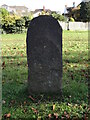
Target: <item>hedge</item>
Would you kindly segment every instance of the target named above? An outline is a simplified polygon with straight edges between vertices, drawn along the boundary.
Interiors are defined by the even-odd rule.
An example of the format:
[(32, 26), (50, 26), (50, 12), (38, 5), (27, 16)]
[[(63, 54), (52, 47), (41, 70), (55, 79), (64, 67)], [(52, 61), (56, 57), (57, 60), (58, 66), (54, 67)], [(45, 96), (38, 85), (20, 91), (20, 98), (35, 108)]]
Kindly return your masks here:
[(30, 20), (28, 16), (20, 17), (18, 17), (13, 15), (9, 15), (3, 18), (2, 16), (1, 21), (1, 33), (20, 33), (25, 32), (26, 28), (29, 26)]

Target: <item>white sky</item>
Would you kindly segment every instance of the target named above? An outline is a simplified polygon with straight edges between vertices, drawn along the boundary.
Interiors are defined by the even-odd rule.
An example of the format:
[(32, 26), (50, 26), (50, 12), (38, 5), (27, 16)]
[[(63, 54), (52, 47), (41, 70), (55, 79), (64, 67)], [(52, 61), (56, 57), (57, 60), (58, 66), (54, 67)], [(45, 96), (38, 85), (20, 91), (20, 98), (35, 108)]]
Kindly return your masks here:
[(76, 6), (83, 0), (0, 0), (0, 6), (3, 4), (11, 5), (15, 5), (19, 6), (17, 5), (21, 6), (24, 5), (30, 9), (31, 10), (39, 9), (43, 8), (44, 5), (46, 9), (49, 9), (59, 11), (64, 12), (65, 5), (68, 5), (66, 6), (70, 7), (74, 4), (72, 3), (75, 2), (75, 6)]

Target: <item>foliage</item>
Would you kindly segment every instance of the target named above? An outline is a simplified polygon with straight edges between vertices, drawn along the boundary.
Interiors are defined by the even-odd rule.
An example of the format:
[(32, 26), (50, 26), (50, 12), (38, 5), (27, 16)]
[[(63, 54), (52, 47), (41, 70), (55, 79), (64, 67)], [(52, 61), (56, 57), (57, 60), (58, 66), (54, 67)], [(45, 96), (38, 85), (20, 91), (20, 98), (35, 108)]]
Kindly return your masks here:
[(4, 18), (2, 18), (1, 25), (3, 30), (7, 32), (5, 33), (15, 33), (16, 31), (16, 27), (15, 23), (16, 25), (15, 17), (10, 15), (9, 15)]
[(0, 16), (3, 18), (7, 17), (9, 14), (9, 13), (6, 9), (2, 8), (0, 8)]
[(41, 13), (41, 15), (50, 15), (50, 13), (43, 10)]
[(18, 19), (15, 20), (16, 30), (18, 33), (22, 33), (25, 29), (25, 20), (22, 18)]
[[(1, 19), (1, 26), (3, 30), (7, 33), (21, 33), (25, 31), (25, 28), (27, 24), (25, 24), (25, 19), (21, 17), (14, 15), (10, 15), (6, 16), (6, 17)], [(3, 31), (2, 32), (3, 34)]]
[(72, 17), (73, 17), (75, 21), (81, 21), (80, 18), (80, 9), (73, 11), (72, 12)]
[(15, 15), (9, 15), (9, 13), (6, 9), (2, 8), (0, 8), (0, 12), (1, 24), (1, 28), (0, 29), (1, 33), (20, 33), (24, 32), (26, 28), (27, 28), (29, 24), (31, 19), (32, 19), (32, 16), (31, 15), (23, 17), (22, 17)]
[(74, 18), (70, 17), (69, 20), (71, 22), (75, 22)]
[(53, 12), (52, 15), (53, 17), (60, 21), (66, 21), (66, 18), (62, 15), (59, 14), (55, 12)]
[(12, 33), (14, 31), (15, 25), (15, 18), (12, 16), (9, 15), (4, 18), (2, 18), (2, 20), (1, 24), (4, 31), (6, 31), (6, 33)]
[(89, 22), (90, 20), (90, 1), (88, 2), (83, 2), (81, 3), (80, 14), (81, 21), (85, 22)]
[(1, 26), (0, 30), (2, 34), (5, 33), (21, 33), (26, 31), (24, 30), (28, 28), (26, 27), (28, 27), (31, 20), (33, 18), (31, 14), (28, 16), (21, 17), (16, 15), (9, 15), (8, 11), (6, 9), (2, 8), (0, 8), (0, 14), (1, 22)]
[(31, 20), (29, 16), (23, 16), (25, 17), (21, 17), (25, 20), (25, 27), (26, 29), (29, 25)]
[(28, 15), (30, 22), (33, 18), (33, 13), (31, 12), (29, 12)]
[(82, 120), (87, 119), (88, 113), (90, 113), (90, 109), (88, 106), (88, 98), (87, 100), (88, 88), (87, 86), (88, 82), (88, 62), (87, 64), (88, 58), (88, 31), (64, 31), (63, 34), (63, 85), (62, 89), (63, 93), (62, 100), (60, 101), (57, 96), (55, 99), (55, 95), (51, 96), (47, 96), (47, 99), (43, 94), (39, 96), (38, 95), (34, 95), (30, 96), (28, 93), (27, 88), (27, 83), (28, 69), (27, 65), (26, 48), (26, 34), (12, 34), (2, 35), (2, 87), (3, 85), (2, 94), (2, 101), (3, 103), (2, 108), (3, 120), (6, 118), (9, 119), (9, 116), (11, 120), (28, 119), (38, 119), (42, 118), (44, 120), (54, 118), (52, 119), (56, 119), (57, 116), (57, 120), (60, 119), (75, 119), (79, 120), (80, 119)]
[[(29, 25), (32, 18), (33, 18), (31, 13), (29, 16), (25, 16), (21, 17), (14, 15), (8, 15), (7, 17), (7, 15), (4, 17), (2, 17), (1, 22), (1, 26), (3, 30), (7, 33), (21, 33), (25, 31), (25, 29), (27, 29)], [(52, 13), (52, 16), (56, 18), (57, 20), (61, 21), (65, 21), (66, 18), (62, 15), (56, 13)], [(44, 13), (47, 14), (49, 13)], [(44, 14), (43, 12), (42, 14)], [(2, 32), (3, 34), (3, 31)]]

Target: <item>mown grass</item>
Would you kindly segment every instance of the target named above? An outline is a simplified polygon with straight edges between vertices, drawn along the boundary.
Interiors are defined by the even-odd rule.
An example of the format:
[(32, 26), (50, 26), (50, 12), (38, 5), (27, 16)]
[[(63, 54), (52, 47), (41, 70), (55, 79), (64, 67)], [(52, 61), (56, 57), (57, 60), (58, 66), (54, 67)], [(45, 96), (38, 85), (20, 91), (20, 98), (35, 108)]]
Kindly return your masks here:
[(28, 95), (27, 86), (28, 69), (27, 65), (26, 48), (26, 34), (12, 34), (2, 35), (2, 84), (3, 90), (2, 94), (3, 102), (3, 109), (2, 116), (3, 114), (3, 119), (7, 118), (9, 115), (9, 119), (17, 119), (15, 120), (24, 119), (29, 119), (27, 120), (36, 119), (45, 119), (58, 117), (56, 118), (61, 119), (86, 119), (86, 115), (89, 113), (88, 104), (88, 69), (87, 71), (88, 65), (88, 32), (86, 31), (64, 31), (63, 34), (63, 85), (62, 89), (63, 93), (62, 99), (61, 101), (56, 98), (55, 95), (51, 96), (47, 96), (47, 97), (43, 95), (40, 96), (34, 95), (32, 97)]

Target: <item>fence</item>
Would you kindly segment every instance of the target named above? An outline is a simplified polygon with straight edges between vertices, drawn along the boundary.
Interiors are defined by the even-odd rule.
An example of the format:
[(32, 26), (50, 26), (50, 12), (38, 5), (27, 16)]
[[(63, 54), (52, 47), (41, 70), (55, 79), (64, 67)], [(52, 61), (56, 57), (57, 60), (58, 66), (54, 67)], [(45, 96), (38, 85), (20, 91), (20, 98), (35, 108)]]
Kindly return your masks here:
[(59, 22), (62, 27), (63, 30), (83, 30), (81, 31), (86, 30), (90, 30), (90, 21), (89, 23), (87, 22), (88, 23), (80, 22)]

